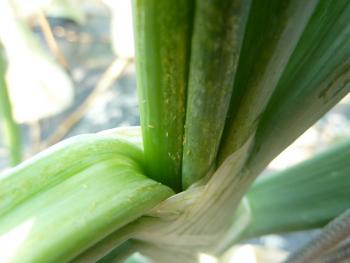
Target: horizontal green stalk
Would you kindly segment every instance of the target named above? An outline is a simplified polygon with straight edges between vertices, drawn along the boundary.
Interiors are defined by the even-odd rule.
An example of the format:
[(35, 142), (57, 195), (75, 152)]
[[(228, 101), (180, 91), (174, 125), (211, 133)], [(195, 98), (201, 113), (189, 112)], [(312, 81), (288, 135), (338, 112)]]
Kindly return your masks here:
[(246, 18), (248, 15), (250, 5), (250, 1), (232, 0), (214, 0), (204, 1), (198, 0), (196, 3), (195, 17), (191, 49), (191, 56), (187, 106), (185, 130), (185, 136), (183, 156), (182, 178), (182, 182), (184, 189), (188, 187), (199, 179), (205, 176), (215, 165), (215, 160), (224, 126), (227, 112), (233, 88), (234, 78), (245, 27)]
[(137, 162), (143, 165), (143, 156), (140, 149), (125, 141), (113, 139), (113, 138), (101, 135), (81, 135), (62, 142), (42, 152), (29, 160), (10, 170), (0, 175), (0, 217), (20, 203), (31, 197), (41, 191), (46, 190), (90, 166), (102, 160), (108, 159), (117, 154), (122, 154), (131, 158)]
[(271, 0), (267, 1), (253, 0), (245, 34), (243, 45), (237, 72), (237, 76), (231, 101), (223, 137), (220, 147), (219, 160), (221, 164), (226, 158), (244, 144), (255, 132), (265, 108), (276, 88), (278, 82), (308, 22), (310, 17), (314, 10), (317, 0), (306, 1), (302, 0)]
[(266, 234), (296, 231), (322, 227), (331, 220), (336, 217), (348, 208), (350, 200), (349, 187), (350, 189), (350, 182), (348, 178), (350, 171), (349, 159), (350, 153), (350, 141), (345, 142), (312, 158), (286, 170), (261, 177), (251, 188), (247, 195), (251, 210), (251, 222), (244, 237), (253, 237)]
[(350, 13), (350, 2), (346, 0), (333, 1), (321, 0), (317, 6), (295, 50), (261, 119), (256, 136), (256, 141), (251, 161), (254, 166), (264, 167), (279, 153), (332, 107), (350, 91), (350, 25), (349, 21)]
[(0, 125), (2, 130), (4, 143), (8, 147), (10, 156), (11, 164), (15, 165), (21, 162), (21, 139), (19, 127), (15, 121), (13, 115), (12, 111), (12, 107), (8, 92), (7, 87), (5, 80), (6, 68), (6, 63), (5, 58), (0, 45)]
[(137, 78), (139, 101), (144, 148), (148, 175), (158, 181), (168, 185), (177, 191), (181, 190), (181, 165), (185, 108), (190, 42), (192, 23), (193, 0), (169, 0), (165, 1), (151, 0), (133, 0)]
[(118, 153), (107, 159), (94, 164), (77, 173), (56, 185), (41, 191), (18, 205), (0, 218), (0, 254), (1, 262), (67, 262), (106, 236), (119, 228), (136, 219), (173, 193), (171, 189), (145, 177), (138, 163), (128, 156)]

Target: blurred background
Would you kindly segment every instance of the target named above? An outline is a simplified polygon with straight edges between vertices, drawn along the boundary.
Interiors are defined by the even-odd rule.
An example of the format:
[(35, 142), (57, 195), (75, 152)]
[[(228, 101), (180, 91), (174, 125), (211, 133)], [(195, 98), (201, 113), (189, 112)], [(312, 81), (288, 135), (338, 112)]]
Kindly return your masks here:
[[(14, 120), (19, 126), (21, 141), (20, 145), (22, 161), (64, 138), (83, 133), (91, 133), (119, 126), (139, 125), (136, 91), (131, 15), (130, 1), (66, 0), (37, 0), (33, 1), (19, 0), (3, 0), (0, 5), (0, 43), (7, 59), (6, 81)], [(0, 170), (8, 167), (11, 163), (6, 140), (1, 140), (0, 151)], [(3, 134), (5, 129), (1, 129), (3, 139), (10, 136)]]
[[(3, 59), (0, 68), (0, 140), (0, 171), (28, 158), (65, 138), (84, 133), (93, 133), (117, 127), (139, 125), (138, 101), (137, 102), (130, 0), (117, 1), (111, 0), (1, 0), (0, 5), (0, 55)], [(267, 172), (282, 169), (299, 162), (339, 141), (350, 137), (350, 96), (348, 95), (336, 106), (271, 163)], [(275, 235), (254, 240), (250, 244), (263, 244), (264, 248), (278, 249), (284, 251), (291, 251), (305, 244), (314, 232), (307, 232), (281, 236)], [(244, 246), (245, 251), (250, 249)]]

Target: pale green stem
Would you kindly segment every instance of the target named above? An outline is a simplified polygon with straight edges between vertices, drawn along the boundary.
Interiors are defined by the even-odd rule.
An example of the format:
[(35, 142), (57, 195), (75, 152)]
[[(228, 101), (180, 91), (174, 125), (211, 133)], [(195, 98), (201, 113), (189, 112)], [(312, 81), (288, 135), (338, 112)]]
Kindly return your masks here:
[(0, 45), (0, 121), (1, 121), (0, 125), (2, 129), (4, 141), (5, 145), (8, 146), (11, 163), (13, 166), (21, 162), (21, 141), (20, 130), (18, 125), (14, 119), (10, 98), (8, 92), (8, 88), (5, 80), (6, 68), (6, 62)]

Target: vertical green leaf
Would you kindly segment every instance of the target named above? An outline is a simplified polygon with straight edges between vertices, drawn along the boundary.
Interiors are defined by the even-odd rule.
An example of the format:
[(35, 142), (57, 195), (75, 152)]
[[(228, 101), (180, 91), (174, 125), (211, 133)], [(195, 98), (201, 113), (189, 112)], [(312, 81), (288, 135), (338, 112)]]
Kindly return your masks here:
[(250, 136), (254, 135), (262, 115), (293, 52), (314, 10), (317, 0), (306, 1), (300, 0), (273, 0), (269, 1), (253, 0), (252, 6), (248, 22), (238, 68), (237, 77), (231, 102), (223, 138), (221, 143), (219, 157), (219, 163), (223, 162), (225, 158), (235, 151), (245, 143)]
[(141, 121), (148, 174), (151, 178), (168, 185), (177, 191), (181, 190), (181, 165), (186, 93), (191, 29), (193, 0), (169, 0), (165, 1), (149, 0), (133, 0), (137, 74), (137, 80)]
[(244, 32), (245, 24), (250, 5), (250, 1), (232, 0), (215, 0), (205, 1), (197, 0), (196, 4), (195, 17), (191, 50), (191, 56), (185, 131), (185, 139), (183, 157), (182, 178), (182, 183), (185, 188), (206, 175), (214, 166), (218, 149), (233, 88), (234, 77)]
[(9, 150), (10, 158), (12, 166), (20, 163), (21, 159), (21, 140), (20, 131), (18, 126), (13, 117), (11, 104), (9, 96), (5, 79), (6, 69), (6, 63), (4, 55), (1, 49), (0, 52), (0, 116), (1, 126), (4, 137), (4, 142), (7, 146)]
[(350, 2), (346, 0), (332, 1), (322, 0), (318, 5), (294, 52), (263, 116), (257, 132), (255, 148), (250, 162), (263, 167), (333, 106), (350, 91)]

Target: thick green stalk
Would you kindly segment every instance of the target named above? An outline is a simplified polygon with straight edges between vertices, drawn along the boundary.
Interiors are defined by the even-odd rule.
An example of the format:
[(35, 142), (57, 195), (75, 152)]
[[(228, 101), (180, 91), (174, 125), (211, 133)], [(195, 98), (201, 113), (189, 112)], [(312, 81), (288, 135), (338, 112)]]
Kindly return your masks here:
[(235, 73), (244, 32), (246, 18), (248, 15), (250, 5), (250, 1), (232, 0), (213, 0), (205, 1), (197, 0), (196, 4), (195, 17), (191, 49), (191, 56), (187, 106), (185, 130), (185, 139), (183, 155), (182, 178), (182, 183), (184, 188), (188, 187), (199, 179), (205, 176), (215, 165), (215, 160), (224, 126), (227, 112), (233, 88), (234, 77)]
[(6, 68), (6, 62), (0, 45), (0, 118), (4, 141), (9, 150), (10, 158), (12, 166), (20, 163), (21, 159), (21, 141), (20, 130), (13, 117), (11, 104), (5, 80)]
[(107, 159), (94, 164), (50, 188), (41, 191), (18, 205), (0, 218), (0, 262), (67, 262), (112, 232), (136, 219), (173, 193), (169, 188), (144, 176), (139, 164), (128, 156), (121, 153), (112, 155)]
[(314, 10), (317, 0), (306, 1), (302, 0), (271, 0), (267, 1), (253, 0), (250, 15), (248, 21), (243, 45), (237, 72), (237, 76), (231, 101), (224, 133), (220, 147), (219, 160), (221, 164), (228, 156), (234, 152), (246, 142), (250, 136), (254, 135), (262, 115), (293, 52), (308, 22), (310, 17)]
[(350, 141), (345, 142), (309, 160), (303, 162), (286, 170), (262, 177), (252, 186), (247, 195), (249, 205), (250, 203), (251, 222), (244, 236), (250, 237), (274, 233), (296, 231), (322, 227), (331, 220), (347, 209), (350, 201), (350, 193), (349, 195), (350, 182), (348, 178), (350, 171), (349, 159), (350, 153)]
[(145, 154), (148, 175), (158, 181), (168, 185), (177, 191), (181, 190), (181, 165), (186, 94), (190, 41), (192, 22), (193, 0), (169, 0), (165, 1), (151, 0), (134, 0), (133, 4), (135, 36), (138, 93)]

